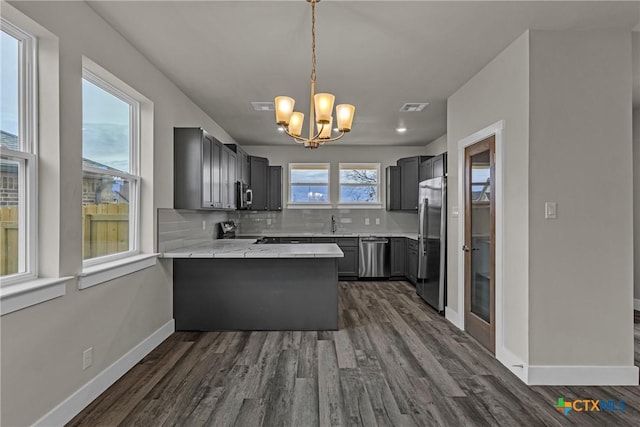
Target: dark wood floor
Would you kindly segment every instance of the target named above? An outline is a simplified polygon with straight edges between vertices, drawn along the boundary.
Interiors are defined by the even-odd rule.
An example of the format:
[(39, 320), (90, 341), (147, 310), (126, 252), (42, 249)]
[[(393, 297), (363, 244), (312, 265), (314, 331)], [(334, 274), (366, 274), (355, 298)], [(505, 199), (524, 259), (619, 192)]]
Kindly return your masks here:
[[(527, 387), (472, 339), (439, 316), (416, 296), (414, 288), (405, 282), (340, 282), (340, 330), (336, 332), (245, 332), (175, 333), (76, 417), (69, 425), (212, 426), (327, 426), (331, 425), (394, 426), (489, 426), (640, 425), (640, 387)], [(625, 400), (628, 408), (624, 412), (570, 413), (566, 417), (553, 408), (559, 397)], [(636, 324), (635, 364), (640, 365), (640, 324)]]

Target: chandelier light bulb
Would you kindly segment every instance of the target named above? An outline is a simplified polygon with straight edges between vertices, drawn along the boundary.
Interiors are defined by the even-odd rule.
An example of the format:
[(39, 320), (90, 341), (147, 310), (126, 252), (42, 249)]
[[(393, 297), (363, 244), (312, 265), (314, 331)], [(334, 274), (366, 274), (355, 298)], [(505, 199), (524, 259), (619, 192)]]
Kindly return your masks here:
[(289, 133), (294, 136), (300, 136), (302, 130), (304, 119), (304, 114), (300, 112), (293, 112), (290, 117), (289, 126)]
[(351, 130), (352, 124), (354, 118), (355, 110), (355, 106), (348, 104), (341, 104), (336, 107), (336, 113), (338, 126), (338, 130), (342, 132), (348, 132)]

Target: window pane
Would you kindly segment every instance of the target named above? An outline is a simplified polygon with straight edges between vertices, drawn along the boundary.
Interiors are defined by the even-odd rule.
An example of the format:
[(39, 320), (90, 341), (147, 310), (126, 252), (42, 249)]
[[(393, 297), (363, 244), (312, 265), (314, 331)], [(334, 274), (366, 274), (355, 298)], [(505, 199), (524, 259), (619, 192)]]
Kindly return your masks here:
[(97, 175), (85, 172), (83, 178), (83, 259), (88, 259), (129, 250), (129, 204), (131, 183), (127, 180), (106, 174)]
[(326, 169), (297, 169), (291, 169), (291, 176), (290, 183), (329, 183), (329, 171)]
[(291, 185), (291, 202), (328, 202), (328, 186), (320, 186), (298, 185)]
[(373, 184), (377, 183), (378, 179), (378, 174), (376, 169), (340, 169), (340, 183), (353, 184)]
[(0, 41), (0, 82), (1, 106), (0, 123), (1, 137), (0, 144), (9, 148), (18, 150), (20, 148), (18, 140), (19, 128), (19, 51), (20, 43), (18, 40), (4, 32), (1, 32)]
[(377, 186), (368, 186), (341, 186), (340, 197), (340, 202), (353, 202), (357, 203), (362, 202), (378, 202), (377, 193)]
[(122, 100), (88, 81), (83, 79), (83, 159), (90, 162), (91, 166), (107, 169), (112, 168), (125, 172), (130, 172), (129, 157), (130, 127), (130, 105)]
[(15, 274), (21, 272), (20, 267), (19, 228), (21, 225), (19, 222), (19, 190), (19, 178), (21, 163), (5, 159), (2, 159), (0, 165), (0, 192), (0, 276)]

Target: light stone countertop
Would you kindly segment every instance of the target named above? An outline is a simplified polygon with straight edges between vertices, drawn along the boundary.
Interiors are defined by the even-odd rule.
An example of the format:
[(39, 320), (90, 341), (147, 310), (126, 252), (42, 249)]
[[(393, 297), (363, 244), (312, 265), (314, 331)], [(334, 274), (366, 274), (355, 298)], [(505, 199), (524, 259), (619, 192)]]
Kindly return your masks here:
[(163, 253), (163, 258), (341, 258), (345, 255), (336, 244), (332, 243), (297, 244), (254, 244), (257, 239), (241, 239), (214, 240), (210, 243), (177, 249)]

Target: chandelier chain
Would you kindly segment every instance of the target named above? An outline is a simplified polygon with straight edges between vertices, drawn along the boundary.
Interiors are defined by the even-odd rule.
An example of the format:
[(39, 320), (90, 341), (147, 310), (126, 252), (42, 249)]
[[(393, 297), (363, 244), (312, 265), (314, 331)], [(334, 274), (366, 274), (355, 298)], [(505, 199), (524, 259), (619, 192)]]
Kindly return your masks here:
[(312, 24), (311, 28), (312, 42), (312, 64), (311, 77), (311, 81), (316, 82), (316, 44), (315, 21), (315, 10), (316, 0), (311, 0), (311, 12)]

